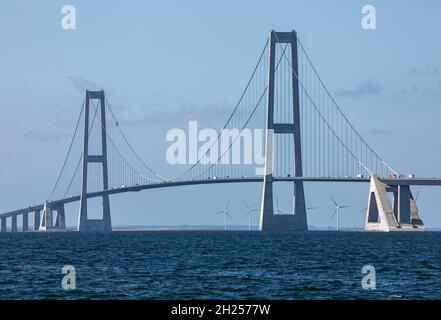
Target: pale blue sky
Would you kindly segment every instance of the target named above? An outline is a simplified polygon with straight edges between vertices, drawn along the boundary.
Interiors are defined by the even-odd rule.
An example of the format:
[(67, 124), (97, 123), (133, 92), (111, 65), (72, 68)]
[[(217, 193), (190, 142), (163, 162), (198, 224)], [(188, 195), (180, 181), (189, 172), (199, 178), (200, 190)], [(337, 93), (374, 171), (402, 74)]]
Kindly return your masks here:
[[(402, 173), (412, 172), (419, 176), (441, 176), (440, 111), (441, 93), (441, 44), (439, 38), (441, 27), (441, 0), (411, 1), (187, 1), (5, 1), (1, 4), (0, 17), (1, 52), (0, 59), (0, 195), (0, 212), (42, 202), (47, 198), (62, 163), (83, 97), (84, 86), (93, 84), (106, 90), (110, 102), (115, 105), (123, 127), (135, 147), (151, 166), (164, 175), (177, 171), (165, 162), (165, 132), (172, 127), (186, 128), (187, 122), (181, 119), (182, 115), (189, 112), (200, 114), (202, 119), (213, 118), (209, 125), (219, 127), (242, 91), (270, 29), (297, 31), (320, 74), (351, 121), (385, 160)], [(246, 223), (242, 198), (257, 206), (261, 185), (214, 186), (148, 191), (137, 194), (117, 196), (111, 199), (113, 224), (221, 224), (223, 218), (210, 214), (223, 208), (227, 199), (231, 200), (235, 223)], [(309, 223), (319, 226), (329, 226), (332, 208), (328, 195), (332, 192), (339, 201), (354, 205), (342, 217), (342, 226), (362, 226), (363, 217), (359, 212), (367, 203), (367, 185), (306, 185), (307, 202), (320, 208), (310, 216)], [(419, 205), (428, 226), (441, 226), (441, 188), (422, 188)], [(77, 9), (77, 30), (67, 32), (61, 28), (61, 6), (72, 3)], [(369, 32), (361, 28), (361, 7), (366, 4), (374, 4), (377, 10), (377, 29)], [(279, 196), (280, 207), (289, 208), (287, 188)], [(152, 113), (167, 112), (167, 117), (156, 123), (151, 122)], [(75, 224), (77, 206), (69, 210), (68, 223)], [(363, 87), (366, 82), (376, 83), (376, 91)]]

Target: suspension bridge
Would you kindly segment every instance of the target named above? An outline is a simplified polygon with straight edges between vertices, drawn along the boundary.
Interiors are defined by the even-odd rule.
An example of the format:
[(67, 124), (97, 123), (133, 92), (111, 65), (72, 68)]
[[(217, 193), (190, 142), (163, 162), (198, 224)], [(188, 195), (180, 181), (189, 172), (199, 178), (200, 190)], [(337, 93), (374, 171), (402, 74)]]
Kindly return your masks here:
[[(30, 231), (29, 220), (33, 214), (33, 230), (44, 231), (66, 231), (65, 204), (78, 202), (78, 231), (103, 232), (112, 231), (110, 195), (151, 189), (222, 183), (262, 183), (259, 226), (261, 231), (304, 231), (308, 229), (303, 182), (313, 182), (370, 183), (365, 224), (365, 229), (381, 231), (424, 230), (424, 225), (410, 189), (411, 185), (441, 186), (441, 178), (423, 178), (401, 175), (380, 157), (352, 125), (323, 82), (295, 31), (289, 32), (271, 31), (251, 75), (218, 136), (202, 152), (198, 152), (196, 161), (175, 177), (167, 178), (157, 173), (139, 155), (129, 141), (103, 91), (86, 91), (85, 96), (65, 159), (48, 198), (40, 204), (0, 214), (2, 232), (7, 232), (7, 219), (11, 219), (11, 232)], [(290, 214), (274, 213), (273, 198), (273, 183), (288, 182), (293, 184), (293, 208)], [(242, 146), (247, 140), (247, 133), (262, 129), (263, 139), (253, 141), (253, 153), (261, 151), (264, 161), (264, 169), (251, 161), (242, 161), (248, 156)], [(88, 199), (102, 198), (102, 219), (90, 219), (88, 215)], [(219, 152), (219, 141), (224, 130), (231, 130), (232, 134)], [(235, 151), (241, 160), (237, 163), (231, 161)], [(387, 192), (393, 193), (393, 200), (391, 204)], [(22, 225), (18, 228), (18, 219), (21, 215)]]

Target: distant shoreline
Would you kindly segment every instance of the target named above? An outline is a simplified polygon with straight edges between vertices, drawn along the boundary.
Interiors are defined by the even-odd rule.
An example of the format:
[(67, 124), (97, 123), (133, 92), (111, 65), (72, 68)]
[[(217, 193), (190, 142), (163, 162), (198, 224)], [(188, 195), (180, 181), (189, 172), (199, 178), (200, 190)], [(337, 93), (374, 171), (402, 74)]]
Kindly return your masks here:
[[(233, 226), (229, 226), (227, 230), (224, 229), (224, 226), (207, 226), (204, 225), (200, 226), (114, 226), (111, 231), (118, 232), (133, 232), (150, 231), (154, 232), (163, 231), (199, 231), (203, 232), (210, 231), (220, 231), (218, 232), (227, 231), (259, 231), (258, 226), (253, 226), (251, 230), (248, 230), (248, 226), (237, 225)], [(309, 232), (336, 232), (335, 228), (331, 227), (321, 227), (309, 226)], [(363, 232), (366, 231), (362, 228), (341, 228), (339, 232)], [(77, 230), (75, 226), (70, 226), (63, 232), (76, 232)], [(426, 232), (440, 232), (441, 228), (427, 228)], [(34, 233), (39, 231), (30, 230), (26, 232)], [(408, 233), (414, 233), (413, 231)]]
[[(224, 226), (114, 226), (113, 231), (119, 232), (134, 231), (225, 231)], [(252, 230), (248, 230), (248, 226), (230, 226), (227, 231), (259, 231), (257, 227), (252, 228)], [(335, 228), (329, 227), (317, 228), (319, 227), (310, 226), (309, 231), (327, 231), (331, 232), (336, 231)], [(366, 231), (362, 228), (342, 228), (339, 232), (363, 232)], [(427, 231), (430, 232), (440, 232), (441, 228), (428, 228)]]

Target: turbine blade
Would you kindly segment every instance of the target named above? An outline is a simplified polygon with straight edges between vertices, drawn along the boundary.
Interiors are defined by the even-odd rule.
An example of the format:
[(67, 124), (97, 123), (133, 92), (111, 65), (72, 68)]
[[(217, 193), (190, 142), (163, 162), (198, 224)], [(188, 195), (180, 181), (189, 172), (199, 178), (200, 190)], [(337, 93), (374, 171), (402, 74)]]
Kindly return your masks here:
[(308, 207), (305, 209), (310, 210), (314, 210), (318, 208), (316, 207)]
[(243, 202), (247, 208), (251, 210), (250, 206), (248, 204), (244, 199)]
[(226, 210), (224, 211), (228, 211), (229, 205), (229, 200), (227, 201)]
[(339, 208), (348, 208), (352, 206), (349, 205), (342, 205), (344, 206), (339, 206)]
[(418, 199), (420, 192), (421, 191), (418, 191), (416, 196), (414, 200), (415, 202), (416, 203)]
[(334, 211), (333, 216), (332, 214), (331, 220), (333, 220), (336, 215), (337, 211), (337, 207)]
[(337, 202), (335, 200), (332, 195), (330, 197), (332, 201), (336, 207), (338, 206)]
[(224, 210), (221, 211), (213, 213), (214, 214), (219, 214), (224, 213)]
[(280, 214), (289, 214), (287, 213), (286, 213), (278, 208), (277, 207), (275, 211)]
[(360, 212), (365, 212), (367, 209), (367, 207), (362, 209), (361, 208)]

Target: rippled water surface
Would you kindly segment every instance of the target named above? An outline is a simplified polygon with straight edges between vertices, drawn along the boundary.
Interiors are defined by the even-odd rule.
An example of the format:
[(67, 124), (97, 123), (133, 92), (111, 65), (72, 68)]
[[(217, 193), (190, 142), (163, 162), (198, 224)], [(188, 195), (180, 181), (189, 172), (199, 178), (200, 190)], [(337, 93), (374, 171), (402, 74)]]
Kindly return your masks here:
[[(441, 299), (441, 232), (411, 233), (315, 232), (303, 233), (214, 232), (154, 231), (150, 232), (115, 232), (108, 234), (52, 233), (43, 234), (35, 233), (0, 234), (0, 299), (207, 299), (211, 298), (230, 299), (350, 299), (354, 298), (381, 299)], [(73, 265), (76, 269), (76, 290), (64, 291), (61, 286), (62, 275), (61, 270), (64, 265)], [(362, 267), (369, 264), (376, 268), (376, 290), (362, 290)]]

